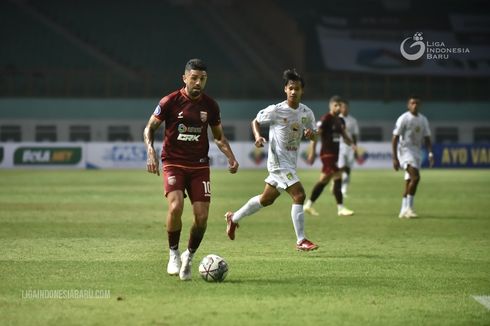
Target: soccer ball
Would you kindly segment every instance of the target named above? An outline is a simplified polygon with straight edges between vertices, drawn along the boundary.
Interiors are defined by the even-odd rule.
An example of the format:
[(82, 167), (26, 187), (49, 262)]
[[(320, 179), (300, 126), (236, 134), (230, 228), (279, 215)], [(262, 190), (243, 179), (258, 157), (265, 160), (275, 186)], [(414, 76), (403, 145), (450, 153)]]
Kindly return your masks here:
[(222, 282), (226, 278), (228, 271), (228, 265), (224, 259), (218, 255), (210, 254), (203, 258), (199, 265), (199, 272), (201, 276), (205, 281), (210, 282)]

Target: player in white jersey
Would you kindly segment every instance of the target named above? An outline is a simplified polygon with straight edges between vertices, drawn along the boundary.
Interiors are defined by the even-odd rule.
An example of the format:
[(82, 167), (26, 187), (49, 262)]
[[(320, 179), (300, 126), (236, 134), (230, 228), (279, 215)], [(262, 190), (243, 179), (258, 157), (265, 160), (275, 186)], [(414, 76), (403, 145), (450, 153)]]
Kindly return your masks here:
[(269, 143), (267, 167), (269, 174), (265, 181), (265, 187), (262, 193), (252, 198), (236, 212), (229, 212), (225, 214), (227, 225), (226, 233), (232, 241), (235, 237), (235, 231), (241, 219), (255, 213), (263, 207), (271, 205), (279, 196), (281, 191), (286, 191), (291, 197), (293, 201), (291, 216), (297, 239), (296, 250), (307, 251), (318, 249), (317, 245), (306, 239), (304, 232), (304, 216), (303, 205), (306, 197), (305, 192), (296, 172), (298, 152), (302, 136), (312, 140), (316, 137), (314, 113), (308, 107), (300, 102), (304, 87), (304, 79), (294, 70), (286, 70), (283, 75), (284, 81), (284, 90), (287, 96), (285, 101), (268, 107), (260, 111), (252, 122), (252, 126), (256, 147), (263, 147), (267, 140), (260, 133), (260, 125), (269, 125)]
[[(355, 159), (357, 155), (355, 150), (353, 149), (352, 145), (348, 145), (343, 137), (342, 138), (340, 143), (338, 164), (339, 168), (342, 172), (342, 185), (341, 190), (344, 197), (348, 196), (347, 193), (348, 186), (350, 182), (350, 178), (351, 170), (354, 164)], [(342, 99), (340, 110), (340, 117), (344, 119), (345, 125), (345, 131), (352, 141), (353, 145), (357, 145), (357, 141), (359, 136), (359, 127), (357, 121), (349, 112), (349, 105), (348, 100)]]
[(421, 166), (422, 157), (421, 152), (421, 147), (424, 142), (428, 152), (429, 161), (431, 168), (434, 161), (431, 142), (431, 134), (428, 121), (426, 117), (419, 113), (420, 101), (419, 97), (415, 96), (410, 96), (407, 103), (408, 111), (403, 114), (397, 119), (395, 128), (393, 132), (392, 145), (393, 167), (397, 171), (402, 167), (405, 171), (405, 186), (399, 218), (410, 218), (417, 217), (413, 207), (414, 198), (420, 178), (419, 170)]

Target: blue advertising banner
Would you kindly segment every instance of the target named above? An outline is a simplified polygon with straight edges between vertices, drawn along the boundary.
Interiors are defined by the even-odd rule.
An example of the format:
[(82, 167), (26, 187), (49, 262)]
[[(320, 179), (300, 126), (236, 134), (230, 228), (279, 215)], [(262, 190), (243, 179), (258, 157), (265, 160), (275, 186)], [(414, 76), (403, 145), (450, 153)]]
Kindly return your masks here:
[[(490, 168), (490, 144), (433, 144), (433, 151), (435, 160), (434, 167), (443, 168)], [(423, 161), (422, 166), (427, 167), (429, 166), (427, 153), (424, 149), (423, 156)]]

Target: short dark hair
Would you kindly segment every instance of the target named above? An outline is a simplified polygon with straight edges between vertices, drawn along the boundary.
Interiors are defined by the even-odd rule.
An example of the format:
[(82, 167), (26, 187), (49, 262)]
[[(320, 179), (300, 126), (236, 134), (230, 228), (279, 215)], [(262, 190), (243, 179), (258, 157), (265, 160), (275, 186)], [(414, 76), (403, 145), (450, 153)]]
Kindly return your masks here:
[(342, 97), (338, 95), (335, 95), (330, 98), (329, 103), (338, 102), (338, 103), (342, 103), (342, 102), (346, 103), (346, 102)]
[(195, 58), (194, 59), (190, 59), (186, 64), (185, 67), (185, 71), (196, 70), (203, 71), (207, 71), (207, 66), (201, 59)]
[(410, 100), (413, 99), (420, 101), (421, 100), (420, 96), (419, 96), (415, 94), (410, 94), (407, 99), (408, 102)]
[(298, 81), (301, 83), (301, 87), (304, 88), (305, 86), (305, 82), (302, 76), (293, 68), (294, 69), (289, 69), (285, 70), (283, 74), (284, 86), (286, 86), (289, 82), (290, 81)]

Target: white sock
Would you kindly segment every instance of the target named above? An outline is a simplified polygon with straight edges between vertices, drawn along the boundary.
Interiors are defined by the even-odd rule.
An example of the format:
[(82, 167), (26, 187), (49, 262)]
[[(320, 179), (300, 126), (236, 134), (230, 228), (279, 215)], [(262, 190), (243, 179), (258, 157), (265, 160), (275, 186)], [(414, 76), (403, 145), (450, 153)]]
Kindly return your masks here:
[(347, 192), (347, 188), (350, 181), (350, 176), (346, 173), (344, 172), (342, 175), (342, 188), (341, 190), (344, 195)]
[(411, 209), (413, 208), (414, 198), (415, 197), (411, 195), (407, 195), (407, 207)]
[(169, 251), (170, 256), (171, 255), (180, 256), (180, 253), (178, 249), (175, 250), (171, 249)]
[(232, 219), (234, 223), (238, 223), (239, 220), (247, 216), (251, 215), (255, 213), (263, 207), (260, 203), (260, 195), (256, 195), (258, 196), (253, 197), (244, 205), (238, 210), (235, 212)]
[(310, 207), (314, 204), (313, 203), (309, 198), (304, 206), (304, 208), (312, 208)]
[(304, 229), (304, 216), (303, 205), (298, 204), (294, 204), (292, 205), (291, 214), (292, 220), (297, 238), (297, 243), (300, 243), (304, 238), (305, 240)]
[(407, 197), (402, 197), (402, 203), (400, 213), (403, 213), (407, 208)]
[(343, 209), (344, 209), (344, 205), (343, 204), (339, 204), (337, 205), (338, 211), (339, 211)]

